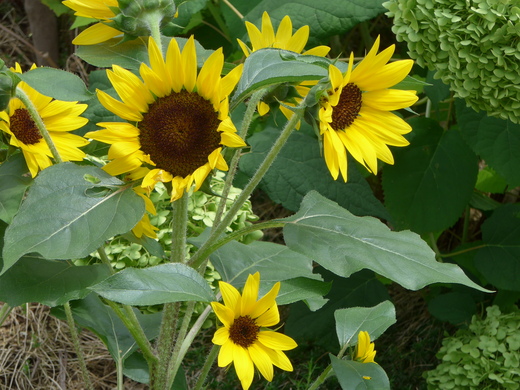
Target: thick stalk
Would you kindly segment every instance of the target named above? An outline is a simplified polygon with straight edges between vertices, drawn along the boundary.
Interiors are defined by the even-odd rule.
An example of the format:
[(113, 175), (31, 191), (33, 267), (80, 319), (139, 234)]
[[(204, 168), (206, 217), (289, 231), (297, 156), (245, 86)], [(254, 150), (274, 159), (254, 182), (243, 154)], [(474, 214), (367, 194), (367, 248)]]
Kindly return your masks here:
[(64, 303), (64, 308), (67, 320), (70, 330), (73, 343), (80, 367), (84, 383), (86, 389), (90, 390), (94, 390), (93, 384), (92, 384), (86, 364), (83, 351), (81, 347), (76, 327), (69, 302)]
[(54, 160), (58, 163), (64, 162), (60, 155), (44, 123), (39, 114), (37, 109), (27, 95), (21, 88), (16, 88), (16, 96), (25, 106), (43, 138), (47, 144), (53, 156)]
[[(152, 14), (147, 14), (146, 19), (150, 33), (150, 35), (154, 40), (158, 46), (162, 53), (162, 44), (160, 26), (162, 16), (160, 12), (156, 12)], [(163, 55), (164, 57), (164, 52)]]
[[(176, 302), (172, 303), (168, 303), (164, 305), (162, 323), (157, 343), (158, 357), (158, 363), (154, 372), (151, 372), (151, 388), (155, 390), (167, 390), (170, 363), (173, 358), (174, 343), (175, 341), (180, 308), (180, 303)], [(186, 263), (186, 240), (188, 196), (185, 192), (182, 197), (176, 201), (172, 203), (172, 235), (171, 254), (170, 258), (171, 262), (182, 263)]]
[(315, 390), (319, 388), (329, 376), (332, 369), (332, 365), (329, 364), (319, 377), (313, 383), (308, 389), (309, 390)]
[(299, 107), (295, 111), (278, 138), (255, 173), (219, 224), (215, 225), (208, 239), (193, 256), (189, 264), (196, 269), (200, 266), (205, 259), (202, 255), (213, 242), (222, 234), (232, 221), (233, 217), (237, 213), (256, 187), (272, 164), (299, 121), (303, 115), (305, 104), (304, 100)]

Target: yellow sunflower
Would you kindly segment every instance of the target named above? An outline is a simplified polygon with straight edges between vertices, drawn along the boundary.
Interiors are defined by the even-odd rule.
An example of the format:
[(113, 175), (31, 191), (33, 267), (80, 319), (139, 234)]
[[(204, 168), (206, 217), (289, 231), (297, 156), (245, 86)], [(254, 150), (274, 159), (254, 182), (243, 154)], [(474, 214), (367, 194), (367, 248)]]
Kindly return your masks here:
[(375, 363), (374, 359), (376, 354), (375, 348), (375, 344), (370, 342), (370, 337), (367, 331), (360, 331), (358, 335), (358, 341), (354, 355), (354, 360), (359, 362), (366, 363)]
[(140, 68), (141, 79), (129, 71), (115, 65), (106, 73), (122, 101), (116, 99), (102, 91), (97, 91), (100, 102), (109, 110), (129, 122), (106, 122), (97, 124), (105, 129), (88, 133), (84, 136), (112, 145), (107, 155), (111, 161), (102, 169), (113, 175), (128, 173), (132, 179), (142, 179), (142, 187), (151, 192), (157, 182), (172, 182), (171, 201), (178, 199), (195, 184), (195, 190), (198, 190), (212, 169), (228, 170), (228, 166), (221, 154), (222, 146), (241, 147), (246, 145), (236, 133), (236, 129), (229, 116), (228, 97), (238, 81), (243, 67), (238, 66), (221, 79), (221, 73), (224, 61), (221, 48), (211, 55), (197, 74), (197, 60), (194, 40), (191, 36), (181, 52), (175, 39), (170, 41), (165, 60), (155, 41), (150, 38), (148, 49), (151, 67), (143, 63)]
[(233, 363), (243, 388), (247, 390), (251, 385), (254, 374), (255, 365), (266, 380), (273, 381), (273, 365), (287, 371), (293, 371), (293, 366), (283, 351), (290, 350), (297, 346), (293, 339), (285, 335), (263, 328), (276, 325), (280, 320), (278, 309), (275, 299), (280, 287), (280, 282), (276, 283), (268, 293), (257, 301), (261, 274), (249, 275), (241, 296), (236, 288), (225, 282), (218, 282), (224, 303), (212, 302), (211, 304), (215, 313), (224, 326), (216, 330), (212, 342), (221, 346), (218, 357), (218, 367), (225, 367)]
[[(262, 16), (262, 25), (261, 30), (251, 23), (246, 21), (245, 23), (252, 49), (249, 48), (245, 43), (238, 39), (237, 40), (246, 57), (252, 53), (263, 48), (278, 48), (305, 55), (326, 56), (331, 49), (326, 46), (318, 46), (306, 51), (302, 53), (308, 41), (309, 37), (310, 29), (308, 25), (303, 26), (293, 34), (293, 28), (291, 19), (287, 14), (280, 23), (275, 34), (271, 20), (267, 12), (264, 12)], [(302, 98), (294, 98), (295, 102), (284, 102), (291, 106), (296, 106), (307, 94), (312, 86), (317, 83), (311, 81), (294, 86)], [(260, 102), (258, 106), (258, 111), (260, 115), (264, 115), (269, 111), (269, 107), (265, 102)], [(288, 119), (292, 116), (292, 111), (286, 107), (280, 106), (280, 109)]]
[[(88, 119), (79, 116), (88, 108), (86, 104), (56, 100), (41, 94), (24, 82), (20, 82), (16, 87), (25, 93), (35, 107), (52, 139), (63, 161), (80, 161), (85, 157), (85, 153), (78, 148), (87, 145), (88, 141), (83, 137), (69, 133), (69, 131), (79, 129), (87, 123)], [(52, 165), (51, 159), (53, 155), (26, 107), (19, 98), (11, 98), (7, 110), (0, 113), (0, 130), (10, 135), (10, 144), (21, 149), (32, 177), (36, 176), (38, 172)], [(11, 70), (18, 73), (23, 73), (18, 63)], [(34, 64), (31, 69), (37, 68)]]
[(108, 24), (112, 22), (110, 19), (116, 16), (112, 8), (119, 8), (118, 0), (67, 0), (62, 2), (63, 4), (75, 11), (75, 15), (99, 20), (100, 22), (89, 27), (80, 33), (72, 42), (74, 45), (92, 45), (103, 42), (122, 34), (122, 32), (108, 25)]
[(331, 87), (320, 101), (319, 118), (320, 132), (323, 138), (324, 158), (333, 179), (337, 179), (340, 172), (345, 181), (347, 181), (347, 151), (372, 173), (377, 173), (377, 158), (389, 164), (393, 164), (393, 156), (387, 145), (404, 146), (410, 144), (402, 135), (411, 131), (411, 127), (403, 120), (391, 111), (409, 107), (417, 101), (416, 91), (388, 89), (403, 80), (412, 69), (413, 60), (402, 60), (388, 63), (394, 52), (395, 46), (391, 46), (377, 54), (379, 43), (379, 36), (366, 57), (352, 70), (353, 55), (351, 55), (347, 71), (344, 75), (336, 66), (330, 64), (329, 73)]

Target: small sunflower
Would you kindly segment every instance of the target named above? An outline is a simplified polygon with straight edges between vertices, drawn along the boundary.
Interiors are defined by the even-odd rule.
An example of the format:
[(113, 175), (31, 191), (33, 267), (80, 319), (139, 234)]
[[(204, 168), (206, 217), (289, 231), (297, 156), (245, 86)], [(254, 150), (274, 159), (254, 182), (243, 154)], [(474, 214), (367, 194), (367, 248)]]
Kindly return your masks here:
[(364, 363), (375, 363), (375, 357), (376, 353), (375, 348), (375, 344), (370, 342), (370, 337), (367, 331), (360, 331), (358, 335), (358, 342), (354, 354), (354, 358), (353, 360)]
[(229, 116), (228, 96), (236, 85), (241, 74), (242, 66), (238, 66), (221, 79), (221, 73), (224, 61), (221, 48), (215, 52), (207, 59), (197, 76), (197, 60), (194, 40), (191, 36), (181, 52), (175, 39), (170, 41), (165, 60), (155, 41), (150, 37), (148, 49), (151, 67), (143, 63), (140, 68), (141, 79), (129, 71), (115, 65), (106, 73), (122, 101), (116, 99), (102, 91), (97, 91), (100, 102), (109, 110), (129, 122), (109, 122), (97, 123), (103, 130), (88, 133), (84, 136), (112, 145), (107, 155), (111, 161), (102, 169), (113, 175), (128, 173), (132, 179), (142, 179), (142, 187), (151, 192), (157, 182), (172, 182), (171, 201), (178, 199), (195, 184), (196, 192), (213, 169), (227, 170), (228, 166), (221, 154), (222, 146), (241, 147), (246, 145), (236, 133), (236, 129)]
[(391, 111), (409, 107), (417, 101), (416, 91), (388, 89), (403, 80), (412, 69), (413, 60), (403, 60), (387, 63), (393, 54), (395, 46), (391, 46), (377, 54), (379, 43), (379, 36), (366, 57), (352, 70), (353, 55), (351, 55), (347, 71), (344, 75), (335, 65), (329, 65), (329, 75), (331, 86), (320, 100), (319, 117), (320, 132), (323, 138), (324, 158), (333, 179), (337, 179), (340, 172), (345, 181), (347, 181), (347, 151), (372, 173), (377, 173), (377, 158), (389, 164), (393, 164), (393, 156), (387, 145), (404, 146), (410, 144), (402, 135), (411, 131), (411, 127), (403, 120)]
[(80, 33), (72, 42), (74, 45), (92, 45), (103, 42), (122, 34), (122, 32), (115, 28), (108, 25), (113, 22), (110, 19), (116, 16), (116, 15), (112, 9), (120, 7), (117, 0), (91, 0), (87, 1), (83, 0), (67, 0), (62, 2), (63, 4), (75, 11), (75, 15), (99, 20), (99, 22), (89, 27)]
[[(88, 119), (79, 116), (88, 108), (86, 104), (56, 100), (41, 94), (24, 82), (20, 82), (16, 87), (23, 91), (35, 106), (59, 153), (63, 161), (80, 161), (85, 157), (85, 153), (78, 148), (90, 143), (83, 137), (69, 133), (69, 131), (79, 129), (87, 123)], [(21, 149), (32, 177), (36, 176), (38, 172), (52, 165), (51, 159), (53, 155), (26, 107), (19, 98), (11, 98), (7, 110), (0, 113), (0, 130), (10, 135), (10, 144)], [(11, 70), (17, 73), (23, 73), (18, 63)], [(31, 69), (37, 68), (34, 64)]]
[(212, 342), (221, 346), (218, 358), (218, 367), (225, 367), (233, 363), (243, 388), (247, 390), (251, 385), (254, 374), (255, 365), (266, 380), (273, 381), (273, 365), (287, 371), (293, 371), (293, 366), (283, 351), (290, 350), (297, 346), (293, 339), (287, 336), (268, 329), (262, 328), (276, 325), (280, 320), (278, 309), (275, 299), (280, 287), (280, 282), (276, 283), (268, 293), (257, 301), (261, 274), (257, 273), (248, 276), (242, 296), (235, 287), (225, 282), (218, 282), (224, 303), (212, 302), (211, 304), (215, 313), (224, 326), (216, 330)]
[[(303, 26), (293, 34), (293, 28), (291, 19), (288, 15), (284, 16), (275, 34), (271, 20), (267, 12), (264, 12), (262, 16), (262, 25), (261, 30), (251, 23), (246, 21), (245, 23), (252, 49), (249, 48), (245, 43), (238, 39), (237, 40), (245, 56), (248, 57), (251, 53), (264, 48), (278, 48), (305, 55), (326, 56), (331, 49), (326, 46), (318, 46), (306, 51), (302, 52), (308, 41), (309, 37), (310, 29), (308, 25)], [(295, 88), (302, 98), (294, 98), (295, 103), (289, 102), (283, 102), (291, 106), (296, 106), (307, 94), (312, 86), (316, 84), (315, 80), (297, 85)], [(258, 106), (258, 111), (260, 115), (264, 115), (269, 111), (269, 107), (265, 102), (260, 102)], [(288, 119), (293, 115), (292, 111), (288, 108), (280, 106), (280, 109)]]

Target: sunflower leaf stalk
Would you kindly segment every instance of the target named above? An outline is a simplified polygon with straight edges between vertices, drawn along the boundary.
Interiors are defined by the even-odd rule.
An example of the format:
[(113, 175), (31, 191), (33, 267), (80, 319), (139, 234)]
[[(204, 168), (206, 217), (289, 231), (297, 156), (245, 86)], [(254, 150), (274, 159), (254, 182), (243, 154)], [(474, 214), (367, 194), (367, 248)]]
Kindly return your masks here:
[(33, 103), (26, 94), (21, 88), (16, 88), (16, 96), (25, 106), (31, 117), (49, 148), (54, 158), (57, 163), (62, 163), (63, 160), (50, 135), (42, 119), (39, 114), (37, 109)]

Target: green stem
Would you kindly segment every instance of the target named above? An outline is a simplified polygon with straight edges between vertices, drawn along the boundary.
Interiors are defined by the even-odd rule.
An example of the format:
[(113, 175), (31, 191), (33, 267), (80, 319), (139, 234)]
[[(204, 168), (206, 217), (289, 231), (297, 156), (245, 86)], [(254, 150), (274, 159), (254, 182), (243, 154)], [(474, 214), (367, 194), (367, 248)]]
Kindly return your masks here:
[(251, 194), (263, 177), (275, 159), (303, 115), (304, 109), (306, 103), (305, 99), (296, 109), (293, 115), (268, 153), (249, 182), (237, 198), (227, 213), (223, 218), (219, 224), (215, 225), (208, 239), (198, 250), (191, 259), (189, 264), (196, 269), (202, 264), (205, 259), (202, 255), (206, 253), (208, 247), (222, 234), (232, 221), (234, 217)]
[(441, 254), (436, 241), (437, 241), (433, 233), (430, 232), (429, 235), (431, 246), (436, 255), (437, 258), (441, 257)]
[(488, 245), (486, 244), (482, 244), (484, 245), (480, 245), (462, 250), (445, 254), (440, 254), (439, 257), (443, 258), (456, 256), (459, 255), (475, 250), (481, 249), (487, 247)]
[(157, 361), (157, 357), (153, 353), (152, 347), (131, 306), (127, 305), (121, 305), (121, 307), (116, 303), (109, 300), (105, 300), (108, 305), (113, 309), (116, 314), (122, 321), (133, 337), (142, 352), (150, 367), (153, 367)]
[(465, 210), (464, 220), (462, 236), (461, 240), (461, 244), (463, 244), (467, 242), (468, 240), (469, 229), (470, 215), (470, 208), (468, 205)]
[(278, 221), (269, 221), (253, 224), (240, 229), (222, 237), (210, 245), (209, 244), (200, 255), (200, 257), (205, 258), (216, 250), (224, 245), (229, 242), (237, 239), (244, 235), (245, 235), (254, 231), (272, 228), (284, 227), (286, 224), (286, 222), (280, 220)]
[(332, 365), (330, 364), (329, 364), (322, 373), (308, 389), (309, 390), (315, 390), (319, 388), (319, 386), (321, 386), (328, 377), (332, 369)]
[(115, 274), (115, 270), (114, 270), (108, 257), (104, 248), (105, 247), (99, 247), (97, 251), (103, 264), (104, 264), (108, 267), (110, 272), (112, 275)]
[(80, 367), (86, 389), (90, 390), (94, 390), (93, 384), (92, 384), (86, 364), (82, 348), (81, 347), (76, 327), (69, 302), (63, 304), (66, 316), (69, 327), (70, 328), (71, 336)]
[(163, 317), (161, 325), (160, 332), (157, 342), (158, 358), (158, 362), (155, 370), (151, 371), (151, 379), (150, 384), (152, 390), (167, 390), (168, 376), (168, 370), (172, 357), (180, 306), (179, 302), (165, 304), (163, 310)]
[[(226, 179), (217, 210), (214, 221), (214, 226), (218, 224), (221, 220), (222, 214), (224, 213), (227, 199), (237, 170), (242, 148), (237, 148), (234, 152), (226, 178)], [(244, 140), (246, 139), (248, 131), (254, 116), (258, 104), (267, 91), (267, 88), (254, 92), (248, 103), (242, 122), (240, 130), (238, 134)]]
[(6, 303), (5, 302), (0, 310), (0, 326), (2, 325), (9, 315), (13, 308), (8, 304)]
[(212, 366), (217, 356), (218, 356), (219, 348), (217, 345), (213, 345), (213, 346), (207, 358), (200, 374), (195, 385), (194, 390), (201, 390), (203, 385)]
[(118, 359), (118, 361), (116, 365), (117, 381), (117, 390), (124, 390), (124, 379), (123, 370), (124, 364), (122, 360), (123, 359)]
[[(154, 40), (158, 46), (162, 53), (163, 52), (162, 45), (160, 26), (161, 20), (162, 20), (162, 16), (160, 12), (156, 12), (154, 13), (150, 13), (146, 15), (146, 19), (150, 33), (150, 35)], [(164, 57), (164, 52), (163, 55)]]
[(170, 262), (186, 263), (186, 245), (187, 223), (188, 219), (187, 214), (189, 196), (185, 192), (181, 198), (172, 203), (172, 238)]
[(187, 306), (184, 313), (183, 321), (180, 328), (178, 334), (176, 342), (174, 348), (168, 371), (168, 390), (172, 387), (176, 375), (184, 357), (184, 354), (181, 355), (180, 352), (182, 344), (185, 339), (191, 320), (194, 310), (195, 302), (191, 301), (187, 303)]
[(46, 127), (41, 118), (37, 109), (24, 91), (20, 88), (16, 88), (16, 96), (25, 106), (30, 115), (48, 146), (54, 158), (57, 163), (62, 163), (63, 161)]

